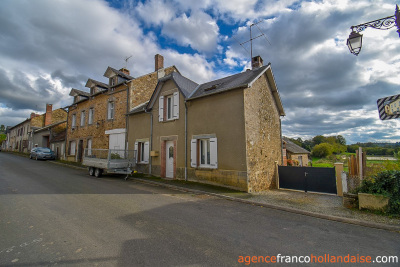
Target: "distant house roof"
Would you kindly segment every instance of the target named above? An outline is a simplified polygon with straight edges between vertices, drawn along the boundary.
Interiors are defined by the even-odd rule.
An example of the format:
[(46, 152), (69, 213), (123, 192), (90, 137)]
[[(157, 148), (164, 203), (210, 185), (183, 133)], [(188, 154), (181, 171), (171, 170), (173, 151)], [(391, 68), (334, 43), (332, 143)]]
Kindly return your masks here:
[(147, 109), (151, 109), (154, 104), (161, 89), (163, 84), (167, 81), (172, 80), (178, 88), (178, 89), (182, 94), (185, 98), (188, 98), (191, 93), (197, 88), (198, 84), (176, 72), (173, 72), (168, 75), (158, 80), (157, 86), (152, 95), (146, 108)]
[(285, 144), (286, 150), (291, 153), (296, 154), (309, 154), (311, 153), (307, 150), (299, 146), (288, 139), (289, 138), (283, 137), (283, 141)]

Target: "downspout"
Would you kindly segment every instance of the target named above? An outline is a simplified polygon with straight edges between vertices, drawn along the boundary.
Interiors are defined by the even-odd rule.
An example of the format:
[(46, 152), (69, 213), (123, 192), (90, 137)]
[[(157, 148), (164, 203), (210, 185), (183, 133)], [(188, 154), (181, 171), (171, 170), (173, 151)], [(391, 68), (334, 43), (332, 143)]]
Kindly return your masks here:
[[(68, 129), (69, 113), (69, 108), (68, 106), (67, 112), (67, 116), (66, 131), (65, 140), (63, 157), (65, 157), (62, 159), (66, 160), (67, 151), (68, 147), (67, 149), (68, 133), (69, 132)], [(32, 130), (32, 145), (34, 145), (33, 138), (33, 131), (35, 130)]]
[(187, 153), (188, 155), (187, 150), (187, 110), (188, 110), (187, 106), (187, 102), (186, 100), (184, 101), (185, 105), (185, 181), (189, 180), (188, 179), (187, 174)]
[[(125, 138), (125, 151), (129, 150), (128, 149), (128, 138), (129, 120), (129, 113), (130, 109), (129, 105), (130, 89), (127, 83), (125, 81), (124, 83), (127, 87), (127, 91), (126, 114), (126, 121)], [(127, 155), (128, 157), (130, 156), (128, 155)]]
[[(152, 151), (153, 147), (152, 148), (153, 138), (153, 114), (152, 112), (148, 112), (147, 108), (146, 110), (145, 108), (145, 113), (150, 114), (150, 151)], [(149, 173), (151, 176), (152, 172), (152, 158), (150, 155), (149, 160)]]
[(282, 131), (282, 126), (281, 117), (279, 117), (280, 127), (280, 131), (281, 147), (281, 164), (283, 164), (284, 157), (283, 154), (283, 146)]

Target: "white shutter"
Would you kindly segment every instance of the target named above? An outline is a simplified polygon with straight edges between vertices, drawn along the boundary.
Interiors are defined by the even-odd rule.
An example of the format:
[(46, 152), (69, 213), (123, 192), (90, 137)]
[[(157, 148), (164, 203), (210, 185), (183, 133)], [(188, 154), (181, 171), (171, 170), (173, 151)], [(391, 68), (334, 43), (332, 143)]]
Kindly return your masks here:
[(144, 151), (141, 153), (144, 153), (144, 163), (149, 163), (149, 142), (145, 142), (144, 145)]
[(159, 99), (159, 122), (165, 121), (164, 120), (164, 96), (161, 96)]
[(135, 161), (137, 164), (138, 160), (138, 142), (135, 142), (134, 149), (134, 153)]
[(175, 119), (179, 119), (179, 92), (175, 92), (173, 95), (173, 118)]
[(211, 168), (213, 168), (217, 169), (218, 167), (217, 147), (217, 138), (210, 138), (210, 162)]
[(191, 167), (196, 168), (197, 166), (197, 139), (192, 139), (191, 142)]

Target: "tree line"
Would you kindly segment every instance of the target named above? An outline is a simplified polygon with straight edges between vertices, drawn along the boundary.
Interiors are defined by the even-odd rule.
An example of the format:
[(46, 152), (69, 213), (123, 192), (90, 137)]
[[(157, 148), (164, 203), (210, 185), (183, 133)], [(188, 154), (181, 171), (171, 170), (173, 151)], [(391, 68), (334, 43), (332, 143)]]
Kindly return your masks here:
[(345, 152), (354, 153), (361, 147), (366, 151), (367, 155), (377, 155), (392, 156), (400, 152), (400, 142), (394, 143), (371, 143), (373, 142), (350, 144), (352, 145), (346, 145), (346, 140), (343, 136), (339, 135), (335, 136), (326, 136), (319, 135), (307, 140), (303, 140), (300, 138), (288, 138), (293, 142), (298, 145), (310, 151), (312, 156), (320, 158), (327, 157), (333, 154), (340, 154)]

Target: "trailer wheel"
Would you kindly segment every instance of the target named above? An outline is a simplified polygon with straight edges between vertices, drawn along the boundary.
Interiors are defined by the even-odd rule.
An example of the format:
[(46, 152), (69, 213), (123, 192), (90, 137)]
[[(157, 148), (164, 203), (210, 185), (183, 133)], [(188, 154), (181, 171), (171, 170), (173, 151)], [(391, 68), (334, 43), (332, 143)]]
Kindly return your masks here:
[(94, 176), (98, 178), (101, 177), (103, 170), (98, 168), (96, 168), (94, 172)]
[(95, 170), (93, 167), (89, 167), (89, 174), (90, 176), (94, 176)]

